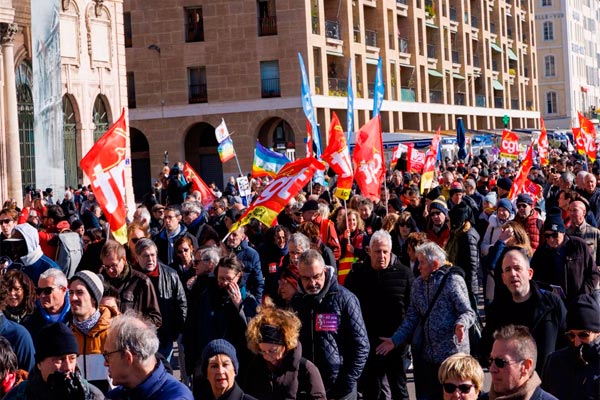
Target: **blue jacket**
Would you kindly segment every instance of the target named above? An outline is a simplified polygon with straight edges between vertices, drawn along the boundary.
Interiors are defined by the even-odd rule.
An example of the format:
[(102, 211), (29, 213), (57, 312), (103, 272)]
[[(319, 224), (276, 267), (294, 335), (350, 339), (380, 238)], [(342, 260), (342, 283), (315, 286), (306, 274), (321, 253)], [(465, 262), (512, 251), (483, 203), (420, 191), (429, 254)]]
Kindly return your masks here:
[(302, 324), (300, 335), (300, 340), (303, 350), (303, 357), (313, 362), (318, 368), (321, 374), (328, 398), (340, 398), (356, 389), (357, 381), (361, 375), (367, 360), (370, 348), (369, 341), (359, 302), (356, 296), (343, 286), (338, 285), (337, 278), (332, 267), (327, 267), (324, 288), (316, 295), (303, 294), (293, 301), (293, 308), (297, 311)]
[(162, 363), (157, 361), (157, 366), (147, 379), (135, 388), (129, 389), (120, 386), (112, 390), (106, 395), (106, 399), (119, 400), (138, 400), (193, 400), (193, 396), (191, 392), (186, 386), (171, 375), (167, 373)]
[(35, 351), (32, 338), (27, 330), (22, 326), (8, 319), (2, 314), (0, 312), (0, 336), (4, 336), (10, 343), (17, 357), (18, 365), (19, 369), (30, 371), (33, 367), (35, 365), (34, 358)]
[(260, 258), (258, 252), (252, 248), (248, 246), (248, 243), (245, 239), (238, 247), (232, 249), (238, 260), (242, 262), (244, 266), (244, 270), (245, 284), (249, 292), (255, 297), (259, 304), (262, 302), (262, 297), (265, 283), (263, 274), (262, 272)]

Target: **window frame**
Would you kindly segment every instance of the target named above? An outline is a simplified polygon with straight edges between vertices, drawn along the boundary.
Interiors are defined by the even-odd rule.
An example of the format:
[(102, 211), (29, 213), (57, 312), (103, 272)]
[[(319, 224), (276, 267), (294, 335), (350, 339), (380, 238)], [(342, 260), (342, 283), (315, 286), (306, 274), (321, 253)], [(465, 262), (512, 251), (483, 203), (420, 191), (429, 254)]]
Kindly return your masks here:
[(557, 95), (555, 91), (550, 91), (546, 93), (546, 113), (549, 114), (557, 114), (558, 110), (558, 106)]

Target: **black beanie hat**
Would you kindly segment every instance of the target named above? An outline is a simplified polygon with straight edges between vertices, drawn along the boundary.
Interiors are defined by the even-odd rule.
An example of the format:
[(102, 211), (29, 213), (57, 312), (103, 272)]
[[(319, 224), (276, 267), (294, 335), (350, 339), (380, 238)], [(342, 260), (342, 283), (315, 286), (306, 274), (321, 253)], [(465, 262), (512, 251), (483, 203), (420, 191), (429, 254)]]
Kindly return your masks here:
[(513, 183), (511, 179), (505, 177), (501, 177), (503, 178), (498, 179), (496, 186), (506, 191), (510, 191), (511, 188)]
[(566, 326), (568, 330), (588, 330), (594, 332), (600, 332), (600, 305), (593, 295), (583, 294), (578, 297), (568, 308)]
[(395, 197), (396, 198), (390, 198), (388, 201), (388, 206), (390, 206), (395, 210), (398, 212), (402, 212), (403, 208), (401, 200), (399, 198)]
[(203, 350), (201, 357), (202, 372), (206, 377), (208, 364), (210, 358), (216, 355), (223, 354), (228, 356), (231, 360), (237, 375), (239, 368), (239, 363), (236, 355), (236, 351), (233, 345), (227, 341), (223, 339), (215, 339), (208, 343)]
[(35, 347), (35, 358), (36, 362), (41, 362), (48, 357), (61, 356), (72, 354), (79, 354), (79, 348), (75, 337), (71, 329), (61, 322), (56, 322), (42, 328), (36, 336)]
[(566, 230), (560, 208), (556, 207), (551, 207), (548, 211), (543, 227), (544, 231), (562, 232), (563, 234)]
[(430, 190), (426, 195), (426, 199), (430, 200), (432, 201), (436, 199), (440, 196), (442, 195), (442, 190), (441, 186), (436, 186), (436, 187)]
[(472, 212), (470, 207), (465, 203), (461, 202), (450, 209), (449, 214), (451, 225), (451, 229), (454, 230), (461, 228), (465, 222), (471, 220)]

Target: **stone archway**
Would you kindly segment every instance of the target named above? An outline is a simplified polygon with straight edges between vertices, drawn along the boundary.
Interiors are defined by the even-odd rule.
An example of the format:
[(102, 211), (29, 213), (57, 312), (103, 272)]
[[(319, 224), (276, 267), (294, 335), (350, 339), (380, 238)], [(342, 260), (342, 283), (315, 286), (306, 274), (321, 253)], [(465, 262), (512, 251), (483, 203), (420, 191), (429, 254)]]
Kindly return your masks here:
[(130, 140), (132, 173), (133, 189), (136, 203), (142, 201), (144, 195), (150, 192), (152, 183), (151, 172), (151, 167), (149, 151), (149, 143), (145, 135), (138, 129), (131, 127), (130, 130)]
[(218, 143), (215, 136), (215, 128), (211, 125), (204, 122), (199, 122), (190, 127), (185, 139), (185, 159), (208, 185), (213, 181), (222, 191), (223, 187), (223, 170), (217, 149)]
[(258, 141), (264, 146), (287, 156), (291, 160), (295, 160), (295, 134), (290, 124), (282, 118), (276, 117), (272, 117), (263, 122), (258, 133)]

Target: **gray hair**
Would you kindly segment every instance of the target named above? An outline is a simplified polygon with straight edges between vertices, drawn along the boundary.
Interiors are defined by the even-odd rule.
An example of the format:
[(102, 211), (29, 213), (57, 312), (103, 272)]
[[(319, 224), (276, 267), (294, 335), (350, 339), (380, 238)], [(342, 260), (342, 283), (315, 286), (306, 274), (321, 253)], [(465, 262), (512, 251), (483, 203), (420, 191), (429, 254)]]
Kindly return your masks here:
[(303, 252), (300, 257), (298, 262), (299, 266), (300, 264), (307, 265), (312, 265), (315, 261), (319, 263), (322, 267), (325, 267), (326, 265), (323, 258), (319, 252), (317, 250), (313, 249), (309, 249), (309, 250)]
[(476, 184), (474, 180), (469, 178), (470, 179), (466, 179), (464, 183), (465, 189), (467, 186), (471, 188), (476, 188)]
[(203, 258), (205, 257), (210, 259), (210, 261), (214, 263), (215, 267), (217, 265), (221, 257), (220, 249), (211, 247), (204, 249), (200, 250), (201, 254)]
[(200, 202), (196, 201), (187, 201), (182, 204), (182, 212), (193, 212), (199, 214), (203, 213), (202, 212), (202, 206)]
[(392, 243), (392, 239), (390, 234), (385, 230), (382, 229), (377, 231), (371, 236), (370, 242), (371, 244), (375, 242), (383, 243), (388, 245), (391, 249)]
[(573, 173), (568, 171), (567, 172), (563, 172), (559, 178), (566, 182), (573, 184), (575, 177)]
[(54, 285), (65, 288), (69, 287), (68, 286), (68, 281), (66, 276), (60, 269), (54, 268), (50, 268), (44, 272), (39, 276), (39, 280), (53, 278), (54, 280)]
[(447, 254), (440, 246), (433, 242), (426, 242), (417, 246), (414, 250), (416, 255), (422, 255), (430, 263), (437, 261), (440, 265), (444, 264), (447, 260)]
[(145, 361), (155, 356), (159, 346), (159, 341), (156, 331), (156, 327), (151, 323), (144, 320), (135, 312), (130, 310), (113, 320), (109, 329), (109, 335), (115, 335), (115, 343), (118, 350), (129, 350), (137, 358), (141, 361)]
[(528, 359), (532, 360), (532, 371), (535, 370), (537, 358), (537, 348), (536, 343), (529, 330), (526, 326), (518, 325), (507, 325), (495, 331), (493, 335), (494, 340), (510, 341), (514, 349), (514, 354), (510, 354), (516, 359), (524, 360)]
[(295, 233), (290, 236), (288, 243), (289, 246), (290, 242), (292, 244), (302, 251), (306, 251), (310, 249), (310, 239), (305, 235), (301, 233)]
[(136, 219), (135, 217), (138, 216), (139, 220), (145, 220), (147, 223), (151, 221), (151, 216), (149, 211), (146, 207), (142, 206), (138, 207), (134, 213), (134, 220)]
[(329, 206), (327, 204), (319, 203), (318, 206), (318, 211), (320, 215), (321, 215), (323, 219), (327, 219), (329, 218), (330, 210)]
[(150, 239), (146, 238), (142, 238), (136, 243), (135, 247), (135, 251), (136, 255), (140, 255), (142, 252), (148, 248), (153, 248), (157, 251), (157, 247), (155, 243), (155, 242)]

